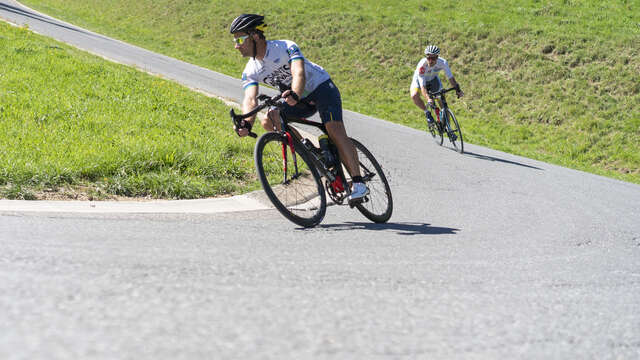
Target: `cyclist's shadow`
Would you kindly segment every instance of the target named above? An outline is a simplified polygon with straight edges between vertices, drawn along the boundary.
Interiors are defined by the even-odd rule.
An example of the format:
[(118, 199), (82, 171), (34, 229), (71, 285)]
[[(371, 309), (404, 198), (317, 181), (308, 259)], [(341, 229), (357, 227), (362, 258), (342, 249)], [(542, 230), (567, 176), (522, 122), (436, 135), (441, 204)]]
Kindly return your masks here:
[(456, 234), (460, 229), (444, 227), (438, 227), (425, 223), (386, 223), (356, 222), (345, 222), (347, 223), (333, 224), (321, 224), (317, 227), (334, 231), (357, 230), (370, 230), (377, 231), (390, 230), (394, 231), (399, 235), (429, 235), (452, 234)]
[(538, 167), (518, 162), (490, 156), (486, 155), (479, 154), (471, 152), (466, 151), (465, 150), (464, 155), (473, 157), (479, 159), (490, 161), (499, 162), (509, 164), (516, 165), (533, 169), (538, 170), (544, 170)]

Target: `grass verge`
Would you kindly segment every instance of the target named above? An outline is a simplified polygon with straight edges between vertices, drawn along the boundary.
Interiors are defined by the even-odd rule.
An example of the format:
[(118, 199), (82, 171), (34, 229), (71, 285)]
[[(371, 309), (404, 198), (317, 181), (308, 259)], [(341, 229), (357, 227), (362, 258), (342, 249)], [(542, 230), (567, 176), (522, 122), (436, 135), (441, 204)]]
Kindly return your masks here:
[(299, 1), (287, 0), (264, 2), (240, 1), (141, 0), (134, 2), (122, 0), (23, 0), (26, 4), (58, 17), (114, 37), (236, 77), (240, 75), (245, 61), (233, 49), (228, 31), (229, 22), (240, 13), (252, 12), (265, 14), (270, 25), (268, 37), (296, 40), (308, 58), (326, 68), (340, 88), (346, 108), (417, 128), (423, 127), (420, 114), (407, 96), (412, 72), (428, 43), (439, 44), (468, 97), (452, 102), (468, 142), (640, 184), (640, 5), (637, 1), (621, 0), (606, 3), (583, 0), (518, 0), (509, 2), (465, 0), (429, 4), (416, 0), (396, 2), (361, 0), (349, 1)]
[(16, 199), (54, 198), (65, 193), (71, 198), (81, 196), (98, 199), (116, 196), (158, 198), (203, 198), (237, 193), (259, 188), (254, 173), (251, 142), (238, 142), (230, 128), (227, 105), (170, 81), (161, 79), (122, 65), (115, 64), (23, 29), (0, 22), (0, 56), (3, 60), (0, 76), (0, 198)]

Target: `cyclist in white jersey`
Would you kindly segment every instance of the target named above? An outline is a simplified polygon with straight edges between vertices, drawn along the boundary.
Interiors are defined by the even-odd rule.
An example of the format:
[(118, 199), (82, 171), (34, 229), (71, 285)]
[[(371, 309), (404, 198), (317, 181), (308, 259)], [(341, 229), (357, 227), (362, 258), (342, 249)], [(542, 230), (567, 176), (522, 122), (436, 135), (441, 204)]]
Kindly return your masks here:
[[(442, 84), (438, 76), (439, 72), (443, 70), (451, 85), (456, 88), (457, 97), (462, 97), (464, 94), (460, 88), (451, 71), (446, 60), (439, 57), (440, 49), (434, 45), (429, 45), (425, 50), (425, 58), (422, 58), (415, 69), (410, 88), (411, 97), (416, 106), (423, 110), (429, 124), (435, 122), (429, 108), (434, 108), (434, 103), (428, 94), (428, 91), (436, 92), (442, 88)], [(420, 97), (421, 92), (429, 106), (426, 106), (424, 101)]]
[[(246, 65), (242, 75), (242, 83), (244, 91), (243, 112), (246, 113), (257, 107), (259, 82), (278, 88), (287, 104), (283, 110), (285, 116), (293, 116), (306, 118), (318, 111), (329, 136), (338, 149), (340, 157), (352, 177), (352, 191), (348, 201), (359, 200), (370, 192), (362, 181), (355, 147), (348, 137), (342, 119), (342, 105), (339, 91), (326, 71), (321, 67), (304, 58), (299, 48), (294, 42), (287, 40), (266, 40), (264, 36), (265, 25), (263, 16), (252, 14), (243, 14), (236, 18), (230, 26), (230, 33), (234, 35), (235, 48), (245, 57), (252, 57)], [(270, 109), (261, 122), (263, 127), (268, 131), (280, 126), (278, 109)], [(255, 120), (255, 116), (244, 120), (242, 127), (234, 129), (241, 136), (246, 136)]]

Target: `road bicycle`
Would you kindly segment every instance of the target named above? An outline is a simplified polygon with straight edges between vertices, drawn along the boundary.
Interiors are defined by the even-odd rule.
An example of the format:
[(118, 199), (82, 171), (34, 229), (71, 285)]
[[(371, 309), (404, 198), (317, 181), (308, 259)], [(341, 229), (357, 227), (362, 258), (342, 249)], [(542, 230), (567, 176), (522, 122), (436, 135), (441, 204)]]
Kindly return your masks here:
[[(356, 149), (362, 178), (369, 191), (368, 195), (351, 203), (347, 200), (351, 190), (351, 178), (341, 162), (335, 145), (329, 144), (328, 149), (322, 149), (316, 146), (310, 138), (302, 136), (290, 123), (304, 124), (320, 129), (324, 135), (328, 133), (324, 124), (302, 118), (289, 117), (285, 118), (280, 110), (280, 129), (264, 133), (257, 141), (254, 150), (254, 158), (258, 177), (266, 194), (277, 210), (293, 223), (305, 227), (313, 227), (320, 223), (325, 216), (327, 204), (327, 196), (337, 205), (348, 205), (356, 208), (371, 221), (378, 223), (387, 222), (392, 215), (393, 205), (391, 189), (381, 166), (368, 149), (357, 140), (350, 138)], [(272, 97), (262, 94), (258, 98), (259, 103), (257, 107), (245, 114), (236, 114), (232, 108), (230, 115), (236, 129), (248, 128), (244, 119), (254, 115), (265, 108), (274, 106), (282, 110), (285, 103), (280, 94)], [(249, 135), (254, 137), (258, 136), (249, 129)]]
[(438, 99), (443, 107), (440, 109), (434, 104), (433, 108), (436, 114), (436, 121), (428, 124), (428, 130), (438, 145), (443, 145), (444, 135), (448, 138), (455, 150), (462, 154), (464, 150), (464, 145), (462, 132), (458, 122), (453, 113), (448, 106), (445, 95), (444, 93), (458, 89), (454, 87), (448, 89), (444, 89), (434, 92), (429, 91), (429, 95), (433, 100)]

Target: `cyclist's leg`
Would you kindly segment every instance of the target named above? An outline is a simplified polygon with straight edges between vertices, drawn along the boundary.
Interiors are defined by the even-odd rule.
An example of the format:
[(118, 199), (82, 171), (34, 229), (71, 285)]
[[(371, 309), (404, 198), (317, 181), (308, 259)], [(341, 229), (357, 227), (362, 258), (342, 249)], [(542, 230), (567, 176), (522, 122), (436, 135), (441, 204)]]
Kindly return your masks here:
[(361, 199), (369, 193), (367, 186), (365, 185), (361, 176), (360, 167), (357, 153), (354, 145), (347, 135), (343, 122), (334, 119), (325, 123), (325, 125), (328, 133), (338, 150), (342, 162), (351, 176), (352, 182), (351, 193), (348, 198), (350, 205), (352, 201)]
[(320, 118), (325, 125), (328, 133), (332, 141), (338, 149), (341, 158), (349, 173), (353, 176), (359, 176), (360, 174), (354, 145), (348, 137), (344, 125), (342, 115), (342, 104), (339, 90), (331, 80), (327, 81), (319, 85), (317, 89), (311, 94), (318, 110)]
[(330, 79), (328, 81), (320, 85), (318, 90), (314, 91), (316, 105), (321, 119), (324, 124), (331, 139), (337, 148), (341, 159), (352, 179), (352, 191), (348, 201), (358, 200), (368, 194), (368, 190), (362, 180), (357, 152), (353, 143), (347, 135), (342, 116), (342, 105), (339, 91)]
[(411, 94), (411, 97), (415, 105), (423, 111), (425, 115), (428, 124), (430, 125), (434, 123), (434, 120), (430, 110), (426, 105), (421, 96), (421, 89), (418, 87), (414, 87), (413, 84), (410, 90)]
[(261, 124), (266, 131), (280, 130), (279, 111), (277, 108), (273, 107), (267, 110), (267, 112), (264, 117), (261, 117)]
[(416, 75), (415, 74), (412, 80), (410, 88), (410, 92), (411, 98), (415, 105), (423, 111), (423, 112), (427, 110), (426, 107), (425, 103), (421, 96), (420, 90), (420, 86)]
[(331, 139), (338, 149), (340, 157), (351, 176), (360, 176), (360, 172), (354, 146), (350, 139), (348, 137), (343, 122), (334, 120), (324, 124)]
[[(439, 90), (442, 86), (442, 85), (438, 77), (437, 76), (432, 79), (428, 81), (425, 82), (425, 87), (428, 92), (435, 92)], [(428, 108), (426, 113), (428, 122), (430, 123), (435, 120), (434, 119), (429, 108)], [(441, 107), (442, 104), (441, 104), (440, 101), (435, 105)]]

